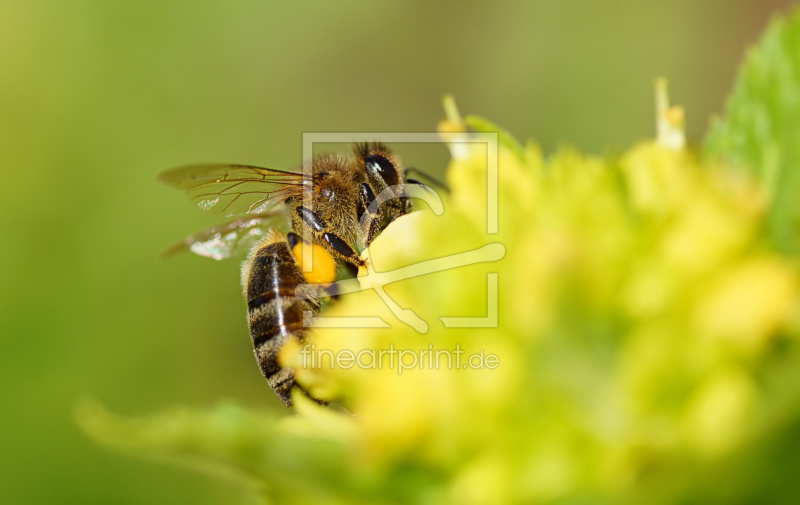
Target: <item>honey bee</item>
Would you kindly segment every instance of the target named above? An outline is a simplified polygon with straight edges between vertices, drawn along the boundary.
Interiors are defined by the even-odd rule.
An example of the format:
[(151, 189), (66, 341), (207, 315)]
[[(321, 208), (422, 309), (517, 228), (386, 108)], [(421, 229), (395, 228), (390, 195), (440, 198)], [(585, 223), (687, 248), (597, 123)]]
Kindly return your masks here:
[[(407, 177), (409, 169), (403, 171), (400, 160), (384, 145), (379, 143), (356, 144), (352, 155), (332, 154), (319, 155), (297, 172), (283, 171), (246, 165), (224, 164), (196, 165), (181, 167), (162, 173), (159, 180), (182, 191), (203, 210), (239, 218), (191, 236), (166, 251), (168, 255), (185, 249), (216, 260), (231, 257), (249, 248), (249, 254), (242, 267), (241, 283), (247, 304), (247, 318), (255, 356), (261, 371), (272, 389), (287, 406), (291, 406), (291, 391), (295, 388), (322, 404), (295, 382), (292, 370), (280, 366), (277, 353), (289, 339), (305, 340), (311, 323), (320, 312), (320, 290), (333, 283), (341, 266), (354, 275), (363, 263), (358, 251), (367, 247), (389, 222), (410, 211), (411, 205), (406, 190), (410, 183), (430, 189), (419, 181)], [(305, 267), (303, 251), (311, 251), (311, 269)]]

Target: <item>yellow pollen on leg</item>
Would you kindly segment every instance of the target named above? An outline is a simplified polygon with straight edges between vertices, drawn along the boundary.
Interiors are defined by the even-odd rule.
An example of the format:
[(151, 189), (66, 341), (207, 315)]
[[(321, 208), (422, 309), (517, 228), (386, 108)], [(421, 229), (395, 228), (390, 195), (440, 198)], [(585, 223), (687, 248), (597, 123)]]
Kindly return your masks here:
[[(336, 274), (336, 264), (334, 259), (330, 253), (322, 247), (316, 244), (305, 244), (301, 242), (296, 244), (292, 251), (300, 266), (306, 281), (311, 284), (319, 284), (328, 285), (334, 282)], [(311, 264), (311, 271), (306, 271), (306, 265), (304, 262), (304, 247), (310, 249), (312, 261)]]

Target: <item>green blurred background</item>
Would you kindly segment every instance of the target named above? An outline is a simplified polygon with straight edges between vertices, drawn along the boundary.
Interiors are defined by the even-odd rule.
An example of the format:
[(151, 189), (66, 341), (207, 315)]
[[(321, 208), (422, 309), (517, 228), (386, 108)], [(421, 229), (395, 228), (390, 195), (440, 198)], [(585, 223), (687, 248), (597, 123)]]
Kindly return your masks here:
[[(203, 161), (233, 161), (289, 168), (300, 160), (303, 131), (432, 131), (441, 117), (440, 98), (453, 92), (463, 111), (486, 116), (522, 138), (536, 138), (548, 151), (565, 142), (594, 153), (623, 149), (653, 132), (652, 81), (658, 75), (669, 76), (673, 100), (687, 107), (689, 138), (698, 141), (711, 116), (720, 112), (745, 48), (756, 40), (771, 14), (786, 10), (791, 1), (738, 0), (647, 2), (634, 1), (500, 2), (483, 4), (414, 2), (299, 4), (243, 0), (221, 2), (157, 1), (3, 1), (0, 5), (0, 182), (1, 268), (0, 315), (3, 414), (0, 423), (0, 503), (237, 503), (242, 495), (238, 487), (183, 470), (119, 456), (94, 445), (79, 432), (73, 420), (74, 405), (82, 398), (94, 398), (123, 415), (145, 414), (173, 405), (207, 405), (227, 400), (282, 409), (262, 379), (251, 355), (235, 261), (218, 262), (187, 256), (162, 261), (157, 255), (165, 245), (219, 220), (195, 210), (182, 195), (155, 182), (156, 173), (175, 165)], [(447, 160), (445, 149), (409, 145), (399, 149), (406, 162), (437, 172)]]

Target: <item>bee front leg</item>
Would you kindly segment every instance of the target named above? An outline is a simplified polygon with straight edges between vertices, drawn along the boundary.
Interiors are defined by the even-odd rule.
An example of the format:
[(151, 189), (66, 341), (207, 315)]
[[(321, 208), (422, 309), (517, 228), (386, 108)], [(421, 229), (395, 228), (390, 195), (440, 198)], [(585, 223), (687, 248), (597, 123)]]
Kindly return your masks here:
[(448, 187), (445, 183), (414, 167), (409, 167), (404, 170), (404, 177), (407, 183), (414, 184), (418, 184), (422, 186), (426, 189), (431, 190), (428, 186), (415, 179), (409, 178), (409, 174), (415, 173), (420, 175), (429, 181), (435, 186), (438, 186), (446, 191), (450, 191)]
[(365, 264), (356, 251), (345, 241), (337, 235), (328, 231), (328, 228), (323, 219), (311, 210), (300, 205), (296, 210), (303, 222), (312, 227), (312, 232), (315, 237), (329, 246), (330, 250), (342, 260), (353, 264), (357, 266), (362, 266)]
[(380, 231), (382, 217), (379, 206), (374, 205), (375, 196), (370, 186), (362, 182), (360, 190), (361, 207), (358, 217), (365, 237), (364, 246), (368, 247)]
[(353, 248), (342, 239), (333, 233), (324, 232), (322, 235), (322, 239), (336, 252), (345, 260), (358, 266), (364, 266), (364, 262)]

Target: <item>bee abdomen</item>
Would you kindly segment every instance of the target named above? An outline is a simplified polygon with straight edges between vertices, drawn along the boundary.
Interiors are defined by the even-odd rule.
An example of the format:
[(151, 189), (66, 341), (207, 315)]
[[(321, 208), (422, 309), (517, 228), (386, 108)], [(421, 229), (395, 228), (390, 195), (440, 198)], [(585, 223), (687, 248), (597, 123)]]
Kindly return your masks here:
[(319, 307), (315, 300), (296, 297), (296, 288), (306, 282), (285, 240), (267, 244), (256, 250), (250, 262), (249, 274), (246, 280), (246, 292), (248, 304), (248, 322), (255, 355), (260, 368), (271, 387), (286, 405), (291, 405), (291, 389), (296, 386), (291, 370), (281, 368), (278, 359), (279, 351), (289, 338), (293, 337), (302, 342), (305, 334), (304, 315), (314, 316), (318, 313)]
[(302, 341), (304, 332), (303, 323), (303, 310), (313, 310), (303, 301), (292, 296), (291, 298), (276, 298), (248, 312), (248, 320), (255, 353), (263, 374), (268, 378), (280, 368), (277, 359), (280, 349), (289, 337), (294, 336)]

